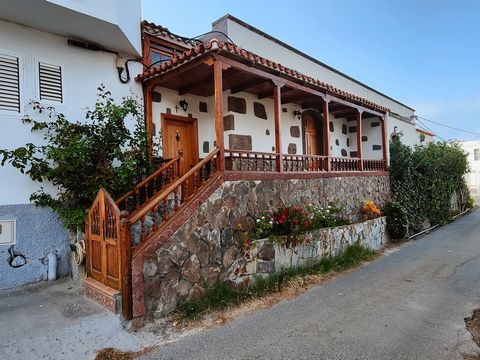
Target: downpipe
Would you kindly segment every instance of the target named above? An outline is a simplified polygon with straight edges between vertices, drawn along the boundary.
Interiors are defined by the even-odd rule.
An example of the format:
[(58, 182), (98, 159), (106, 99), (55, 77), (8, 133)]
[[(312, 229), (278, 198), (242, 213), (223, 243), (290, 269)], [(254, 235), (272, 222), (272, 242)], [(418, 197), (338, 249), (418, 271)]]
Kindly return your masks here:
[(47, 272), (48, 277), (48, 281), (55, 281), (57, 278), (57, 256), (55, 252), (52, 251), (47, 254), (48, 266), (48, 274)]

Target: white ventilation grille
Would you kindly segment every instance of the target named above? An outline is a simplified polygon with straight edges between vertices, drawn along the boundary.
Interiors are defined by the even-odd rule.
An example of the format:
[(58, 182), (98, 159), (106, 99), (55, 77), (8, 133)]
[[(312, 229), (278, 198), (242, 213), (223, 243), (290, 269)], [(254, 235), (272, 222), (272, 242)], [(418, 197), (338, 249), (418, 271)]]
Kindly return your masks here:
[(20, 112), (20, 91), (19, 58), (17, 57), (4, 54), (0, 54), (0, 110)]
[(61, 103), (63, 102), (62, 73), (62, 70), (61, 66), (47, 64), (39, 61), (39, 86), (40, 100), (48, 100)]

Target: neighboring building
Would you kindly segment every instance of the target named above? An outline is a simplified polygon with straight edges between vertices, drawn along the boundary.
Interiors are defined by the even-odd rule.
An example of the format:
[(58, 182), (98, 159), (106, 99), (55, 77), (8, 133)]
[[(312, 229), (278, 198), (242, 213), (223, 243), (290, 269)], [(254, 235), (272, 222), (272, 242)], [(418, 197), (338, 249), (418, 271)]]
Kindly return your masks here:
[(435, 134), (429, 131), (423, 129), (417, 128), (416, 127), (417, 137), (418, 135), (417, 144), (427, 144), (429, 143), (434, 142)]
[[(22, 124), (21, 119), (29, 110), (28, 104), (32, 100), (54, 107), (72, 121), (84, 120), (85, 107), (95, 105), (98, 86), (103, 83), (116, 99), (129, 95), (131, 91), (142, 99), (142, 86), (134, 81), (124, 84), (120, 82), (116, 64), (117, 55), (112, 52), (87, 50), (81, 47), (86, 45), (117, 52), (124, 58), (139, 58), (141, 54), (140, 28), (140, 0), (98, 1), (91, 0), (71, 1), (24, 0), (24, 1), (0, 1), (0, 148), (12, 149), (30, 142), (38, 143), (42, 138), (39, 134), (30, 133), (30, 125)], [(46, 279), (46, 256), (49, 251), (57, 252), (59, 276), (69, 274), (69, 252), (67, 235), (62, 225), (50, 210), (36, 207), (29, 202), (29, 195), (43, 186), (49, 188), (48, 184), (34, 183), (16, 169), (8, 165), (0, 167), (0, 225), (3, 230), (0, 236), (0, 289), (13, 287), (36, 281)], [(18, 268), (12, 268), (9, 264), (10, 254), (8, 250), (13, 246), (14, 252), (26, 256), (27, 264)], [(134, 75), (140, 71), (138, 65), (130, 63), (130, 69)], [(68, 45), (71, 39), (78, 41), (77, 46)], [(22, 258), (18, 258), (19, 263), (23, 263)]]
[(470, 141), (460, 141), (459, 144), (462, 149), (468, 154), (467, 158), (469, 166), (469, 173), (465, 174), (465, 179), (471, 195), (474, 199), (477, 204), (480, 200), (480, 140), (472, 140)]

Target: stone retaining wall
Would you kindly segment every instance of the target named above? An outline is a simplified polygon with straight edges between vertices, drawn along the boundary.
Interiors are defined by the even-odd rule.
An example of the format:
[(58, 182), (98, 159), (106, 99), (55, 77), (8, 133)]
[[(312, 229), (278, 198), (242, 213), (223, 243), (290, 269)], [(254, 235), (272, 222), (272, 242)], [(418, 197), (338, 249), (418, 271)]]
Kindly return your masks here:
[[(169, 239), (143, 261), (143, 301), (145, 308), (145, 318), (149, 320), (162, 317), (175, 308), (179, 301), (194, 299), (202, 295), (206, 288), (213, 287), (218, 281), (233, 281), (238, 284), (248, 273), (239, 272), (232, 277), (244, 257), (244, 244), (245, 234), (253, 233), (255, 225), (255, 214), (260, 211), (285, 205), (298, 205), (305, 206), (310, 203), (323, 206), (333, 202), (344, 210), (342, 215), (351, 221), (361, 220), (360, 208), (365, 200), (372, 200), (381, 207), (388, 200), (390, 191), (388, 175), (376, 176), (368, 175), (352, 176), (305, 179), (254, 180), (224, 181), (189, 217), (173, 234)], [(329, 236), (335, 238), (334, 244), (345, 242), (336, 238), (338, 229), (330, 229)]]

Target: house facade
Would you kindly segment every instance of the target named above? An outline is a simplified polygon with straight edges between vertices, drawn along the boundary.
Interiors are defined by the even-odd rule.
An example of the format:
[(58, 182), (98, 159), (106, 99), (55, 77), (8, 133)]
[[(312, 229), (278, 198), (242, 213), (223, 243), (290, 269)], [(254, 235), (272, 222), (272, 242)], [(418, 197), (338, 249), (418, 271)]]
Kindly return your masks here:
[[(38, 114), (32, 112), (30, 101), (37, 101), (46, 106), (52, 106), (72, 121), (85, 121), (85, 108), (95, 104), (98, 87), (103, 83), (116, 99), (133, 94), (142, 99), (142, 86), (134, 81), (124, 84), (120, 81), (116, 64), (118, 59), (141, 58), (140, 23), (140, 1), (56, 1), (34, 0), (29, 1), (2, 1), (0, 8), (0, 149), (13, 149), (30, 142), (38, 144), (42, 139), (41, 134), (31, 133), (29, 124), (23, 124), (21, 120), (26, 114), (37, 120)], [(50, 184), (35, 183), (8, 164), (0, 168), (0, 225), (3, 231), (0, 236), (0, 289), (10, 288), (47, 279), (47, 253), (54, 252), (58, 260), (58, 276), (68, 275), (70, 254), (68, 235), (60, 221), (52, 211), (32, 205), (29, 200), (30, 194), (44, 187), (48, 192)], [(142, 67), (130, 62), (130, 69), (133, 74), (140, 72)], [(17, 256), (12, 264), (20, 267), (11, 267), (12, 254), (23, 255), (25, 259)]]

